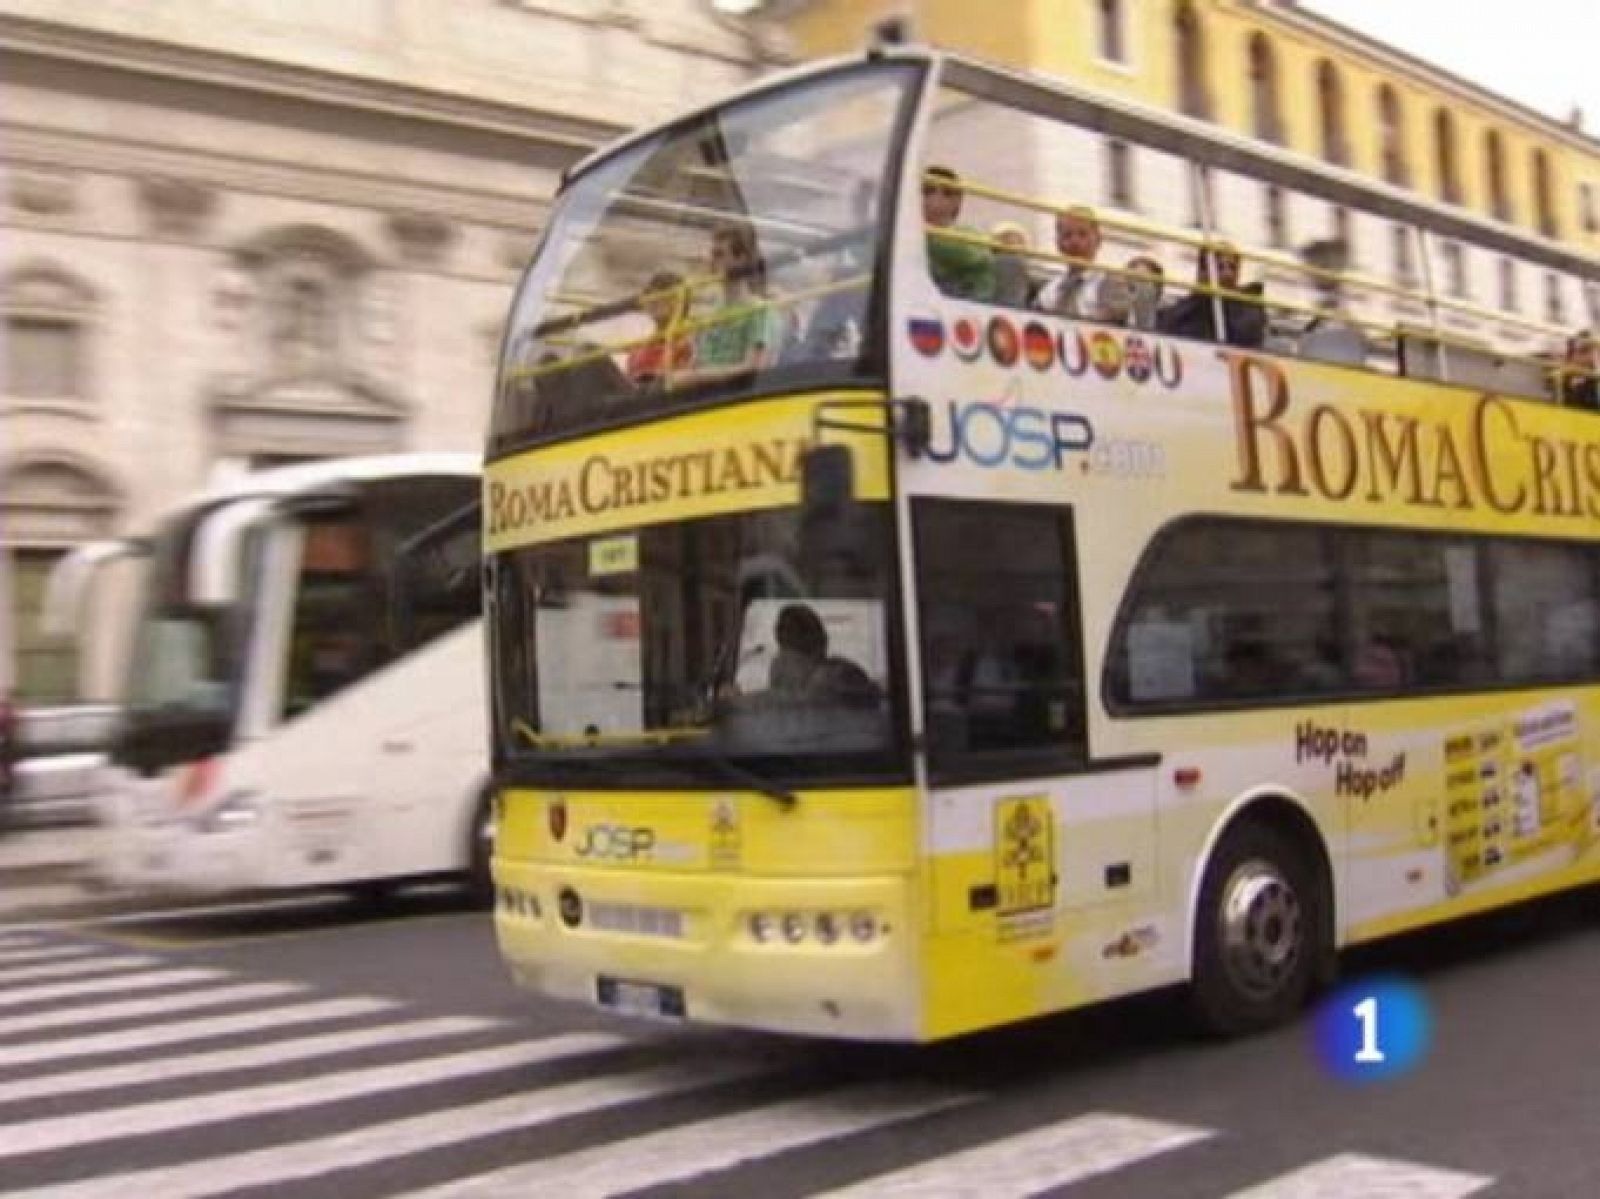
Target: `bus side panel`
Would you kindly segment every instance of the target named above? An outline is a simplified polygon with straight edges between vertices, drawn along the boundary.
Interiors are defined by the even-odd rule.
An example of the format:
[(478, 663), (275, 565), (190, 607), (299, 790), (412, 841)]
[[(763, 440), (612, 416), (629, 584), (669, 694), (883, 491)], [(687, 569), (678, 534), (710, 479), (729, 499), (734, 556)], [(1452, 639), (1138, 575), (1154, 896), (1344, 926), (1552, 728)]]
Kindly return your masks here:
[(937, 791), (931, 799), (928, 852), (930, 883), (926, 1036), (936, 1038), (1072, 1007), (1169, 982), (1181, 966), (1179, 924), (1169, 906), (1163, 907), (1156, 874), (1155, 771), (1141, 768)]

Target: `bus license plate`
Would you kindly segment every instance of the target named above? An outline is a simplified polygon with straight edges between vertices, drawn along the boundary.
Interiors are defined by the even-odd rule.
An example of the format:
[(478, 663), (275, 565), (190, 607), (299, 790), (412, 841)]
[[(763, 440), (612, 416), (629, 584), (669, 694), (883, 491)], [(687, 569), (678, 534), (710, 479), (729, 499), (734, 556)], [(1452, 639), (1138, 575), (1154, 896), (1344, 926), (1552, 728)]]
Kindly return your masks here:
[(596, 981), (597, 999), (600, 1006), (625, 1015), (658, 1019), (681, 1020), (685, 1018), (684, 996), (681, 988), (600, 976)]

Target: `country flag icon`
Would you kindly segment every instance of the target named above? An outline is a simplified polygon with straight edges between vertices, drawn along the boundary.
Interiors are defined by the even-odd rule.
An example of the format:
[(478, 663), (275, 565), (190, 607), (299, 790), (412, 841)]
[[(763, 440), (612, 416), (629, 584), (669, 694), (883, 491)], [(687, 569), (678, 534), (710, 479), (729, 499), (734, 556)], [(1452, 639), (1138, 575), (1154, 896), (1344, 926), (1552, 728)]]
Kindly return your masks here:
[(983, 336), (977, 321), (967, 317), (962, 317), (957, 319), (951, 327), (950, 340), (952, 348), (957, 357), (964, 361), (973, 362), (981, 355), (983, 348)]
[(935, 316), (912, 316), (908, 322), (910, 340), (915, 349), (923, 355), (930, 358), (938, 356), (943, 350), (945, 343), (945, 328), (942, 320)]
[(991, 318), (988, 325), (988, 342), (990, 354), (998, 365), (1005, 368), (1013, 367), (1018, 362), (1021, 350), (1020, 339), (1015, 326), (1009, 319), (999, 316)]
[(1051, 333), (1040, 321), (1029, 321), (1025, 327), (1023, 333), (1023, 353), (1030, 366), (1041, 372), (1049, 370), (1055, 363), (1055, 341)]
[(1090, 338), (1090, 356), (1097, 373), (1107, 379), (1115, 378), (1122, 366), (1123, 354), (1121, 345), (1113, 334), (1103, 331), (1098, 331)]
[(1148, 342), (1141, 336), (1129, 336), (1124, 343), (1124, 361), (1126, 374), (1133, 381), (1141, 384), (1149, 380), (1154, 370), (1154, 354)]

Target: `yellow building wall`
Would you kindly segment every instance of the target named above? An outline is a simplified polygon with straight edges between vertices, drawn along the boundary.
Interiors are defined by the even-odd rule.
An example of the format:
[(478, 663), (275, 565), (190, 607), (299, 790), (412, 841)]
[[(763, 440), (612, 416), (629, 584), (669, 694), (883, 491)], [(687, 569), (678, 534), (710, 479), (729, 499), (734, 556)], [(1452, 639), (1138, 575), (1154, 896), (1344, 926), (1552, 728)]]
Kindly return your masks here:
[[(1501, 131), (1512, 224), (1537, 230), (1532, 151), (1542, 145), (1550, 160), (1553, 206), (1560, 240), (1600, 251), (1600, 235), (1583, 230), (1576, 195), (1580, 177), (1600, 191), (1600, 145), (1586, 149), (1411, 75), (1241, 0), (1198, 0), (1214, 120), (1244, 134), (1254, 129), (1248, 44), (1258, 29), (1270, 37), (1276, 56), (1280, 115), (1288, 148), (1321, 158), (1321, 127), (1316, 67), (1324, 57), (1335, 63), (1343, 83), (1345, 137), (1353, 170), (1381, 179), (1382, 151), (1377, 92), (1384, 81), (1395, 87), (1402, 105), (1402, 127), (1411, 186), (1429, 199), (1442, 197), (1433, 116), (1442, 105), (1455, 122), (1456, 171), (1465, 207), (1492, 216), (1485, 135), (1490, 126)], [(1004, 4), (963, 0), (816, 0), (789, 24), (801, 51), (813, 56), (862, 48), (873, 19), (892, 12), (915, 14), (918, 40), (1019, 68), (1043, 72), (1105, 93), (1176, 111), (1179, 104), (1172, 3), (1162, 0), (1123, 0), (1128, 63), (1108, 63), (1099, 56), (1098, 0), (1008, 0)]]

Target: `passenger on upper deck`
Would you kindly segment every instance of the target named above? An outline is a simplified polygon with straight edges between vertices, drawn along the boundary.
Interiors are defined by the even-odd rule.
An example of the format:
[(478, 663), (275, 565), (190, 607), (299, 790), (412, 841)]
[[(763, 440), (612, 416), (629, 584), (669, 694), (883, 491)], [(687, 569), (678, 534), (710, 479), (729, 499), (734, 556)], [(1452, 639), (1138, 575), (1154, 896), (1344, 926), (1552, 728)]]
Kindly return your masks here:
[(1119, 319), (1118, 307), (1126, 311), (1125, 301), (1119, 305), (1112, 293), (1111, 276), (1093, 266), (1102, 242), (1100, 225), (1092, 209), (1082, 206), (1076, 206), (1058, 214), (1056, 221), (1056, 244), (1058, 252), (1070, 261), (1067, 269), (1044, 287), (1038, 296), (1037, 308), (1065, 317), (1101, 321), (1115, 321)]
[(1219, 340), (1216, 322), (1216, 308), (1221, 307), (1226, 328), (1226, 343), (1237, 346), (1257, 349), (1265, 341), (1266, 313), (1259, 299), (1215, 297), (1207, 288), (1214, 286), (1226, 292), (1260, 297), (1264, 289), (1261, 283), (1241, 285), (1239, 281), (1241, 259), (1237, 248), (1226, 242), (1201, 249), (1197, 263), (1196, 276), (1197, 288), (1163, 312), (1159, 323), (1161, 331), (1172, 335), (1212, 341)]
[(1164, 269), (1156, 259), (1141, 255), (1129, 260), (1125, 268), (1128, 273), (1123, 280), (1129, 294), (1123, 321), (1130, 328), (1151, 331), (1157, 329), (1160, 316), (1160, 303), (1164, 288)]
[(990, 229), (991, 240), (999, 247), (994, 254), (995, 302), (1014, 307), (1027, 307), (1031, 305), (1041, 284), (1034, 274), (1031, 261), (1026, 252), (1032, 248), (1026, 229), (1015, 221), (1001, 221)]
[(1569, 406), (1600, 410), (1600, 345), (1589, 331), (1580, 331), (1568, 340), (1563, 367), (1557, 378), (1557, 395), (1559, 402)]
[(668, 384), (669, 376), (688, 367), (692, 358), (693, 344), (691, 339), (678, 333), (686, 307), (682, 276), (663, 270), (650, 278), (639, 300), (639, 308), (651, 318), (655, 331), (650, 340), (634, 347), (626, 358), (625, 373), (636, 388), (660, 387)]
[(977, 231), (957, 224), (964, 197), (959, 177), (951, 168), (935, 165), (927, 168), (922, 185), (923, 215), (928, 229), (927, 248), (930, 270), (936, 284), (946, 294), (962, 298), (988, 300), (993, 299), (995, 286), (993, 253), (988, 247), (965, 239), (982, 237)]
[(768, 302), (765, 269), (752, 230), (746, 225), (727, 223), (713, 229), (710, 251), (712, 273), (721, 281), (718, 306), (696, 318), (702, 326), (695, 338), (692, 368), (686, 373), (690, 382), (711, 382), (765, 369), (780, 350), (785, 322)]

